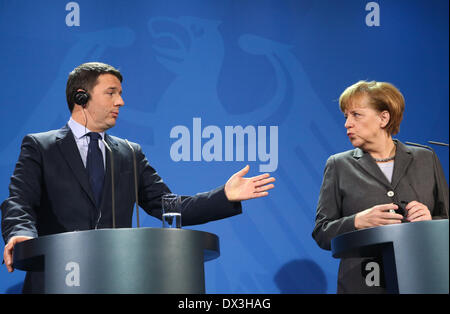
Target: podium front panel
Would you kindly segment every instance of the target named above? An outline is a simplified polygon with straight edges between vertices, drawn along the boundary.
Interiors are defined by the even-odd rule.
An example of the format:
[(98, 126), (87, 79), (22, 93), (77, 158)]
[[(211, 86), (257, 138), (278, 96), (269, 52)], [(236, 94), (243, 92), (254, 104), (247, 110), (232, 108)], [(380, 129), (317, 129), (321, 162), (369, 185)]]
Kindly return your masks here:
[(139, 228), (140, 229), (107, 229), (73, 232), (40, 237), (17, 245), (14, 252), (14, 266), (19, 269), (28, 270), (45, 270), (45, 293), (204, 293), (204, 261), (216, 258), (220, 255), (218, 237), (209, 233), (184, 229)]

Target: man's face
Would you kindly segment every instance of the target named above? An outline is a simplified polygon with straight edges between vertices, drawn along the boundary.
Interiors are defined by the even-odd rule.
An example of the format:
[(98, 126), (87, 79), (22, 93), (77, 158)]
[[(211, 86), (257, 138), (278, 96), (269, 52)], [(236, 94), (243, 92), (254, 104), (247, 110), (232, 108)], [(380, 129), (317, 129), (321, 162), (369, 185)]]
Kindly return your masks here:
[(121, 96), (122, 94), (122, 89), (121, 84), (118, 78), (111, 74), (102, 74), (97, 79), (97, 83), (89, 93), (90, 95), (90, 99), (86, 105), (87, 121), (87, 127), (94, 132), (103, 132), (114, 126), (119, 113), (119, 108), (123, 106), (124, 102)]

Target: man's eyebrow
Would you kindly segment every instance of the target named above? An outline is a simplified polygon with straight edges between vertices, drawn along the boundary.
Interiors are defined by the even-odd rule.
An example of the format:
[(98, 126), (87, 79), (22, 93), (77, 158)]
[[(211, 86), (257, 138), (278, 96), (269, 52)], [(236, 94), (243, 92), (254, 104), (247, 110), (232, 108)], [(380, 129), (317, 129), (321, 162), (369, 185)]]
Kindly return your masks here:
[[(113, 87), (108, 87), (107, 90), (118, 90), (118, 88), (116, 87), (111, 86)], [(120, 93), (122, 93), (122, 90), (120, 90)]]

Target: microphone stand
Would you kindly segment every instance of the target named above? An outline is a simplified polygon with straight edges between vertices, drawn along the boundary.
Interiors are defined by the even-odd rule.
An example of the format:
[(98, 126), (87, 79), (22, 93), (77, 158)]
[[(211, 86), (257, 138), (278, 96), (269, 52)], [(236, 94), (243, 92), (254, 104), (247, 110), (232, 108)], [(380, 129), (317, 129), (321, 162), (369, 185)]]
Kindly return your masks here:
[(104, 139), (102, 139), (103, 144), (104, 144), (108, 151), (109, 152), (111, 169), (111, 175), (112, 195), (112, 228), (116, 228), (115, 213), (115, 196), (114, 177), (114, 163), (113, 154), (111, 149)]
[(125, 139), (125, 141), (131, 150), (132, 151), (133, 161), (134, 178), (135, 194), (136, 214), (137, 224), (137, 228), (140, 228), (139, 215), (138, 195), (138, 187), (137, 172), (136, 157), (135, 152), (133, 148), (127, 139)]

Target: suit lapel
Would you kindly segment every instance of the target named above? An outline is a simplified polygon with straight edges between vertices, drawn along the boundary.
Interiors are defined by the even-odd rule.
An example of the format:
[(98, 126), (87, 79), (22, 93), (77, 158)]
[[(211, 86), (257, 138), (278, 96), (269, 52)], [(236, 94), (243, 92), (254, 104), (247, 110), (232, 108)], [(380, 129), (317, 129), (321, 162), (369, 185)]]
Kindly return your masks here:
[(62, 154), (72, 171), (75, 177), (78, 181), (83, 189), (88, 195), (94, 206), (95, 206), (95, 199), (93, 193), (91, 189), (87, 172), (85, 168), (79, 151), (77, 146), (73, 135), (68, 125), (62, 128), (57, 136), (56, 141), (60, 150)]
[(354, 151), (353, 156), (356, 160), (358, 165), (359, 166), (367, 173), (382, 184), (389, 188), (391, 187), (391, 185), (376, 163), (370, 155), (370, 154), (366, 153), (359, 148), (356, 148)]
[(413, 158), (410, 151), (408, 149), (404, 144), (397, 140), (393, 140), (397, 143), (396, 155), (394, 161), (394, 166), (392, 180), (390, 183), (375, 162), (368, 153), (363, 152), (361, 149), (357, 148), (354, 150), (353, 157), (357, 160), (357, 164), (378, 181), (389, 188), (394, 189), (396, 188), (401, 179), (405, 174)]
[(411, 152), (409, 150), (404, 144), (397, 140), (395, 140), (397, 144), (396, 156), (395, 157), (394, 163), (394, 167), (391, 186), (395, 189), (398, 184), (404, 175), (406, 174), (407, 170), (413, 159)]

